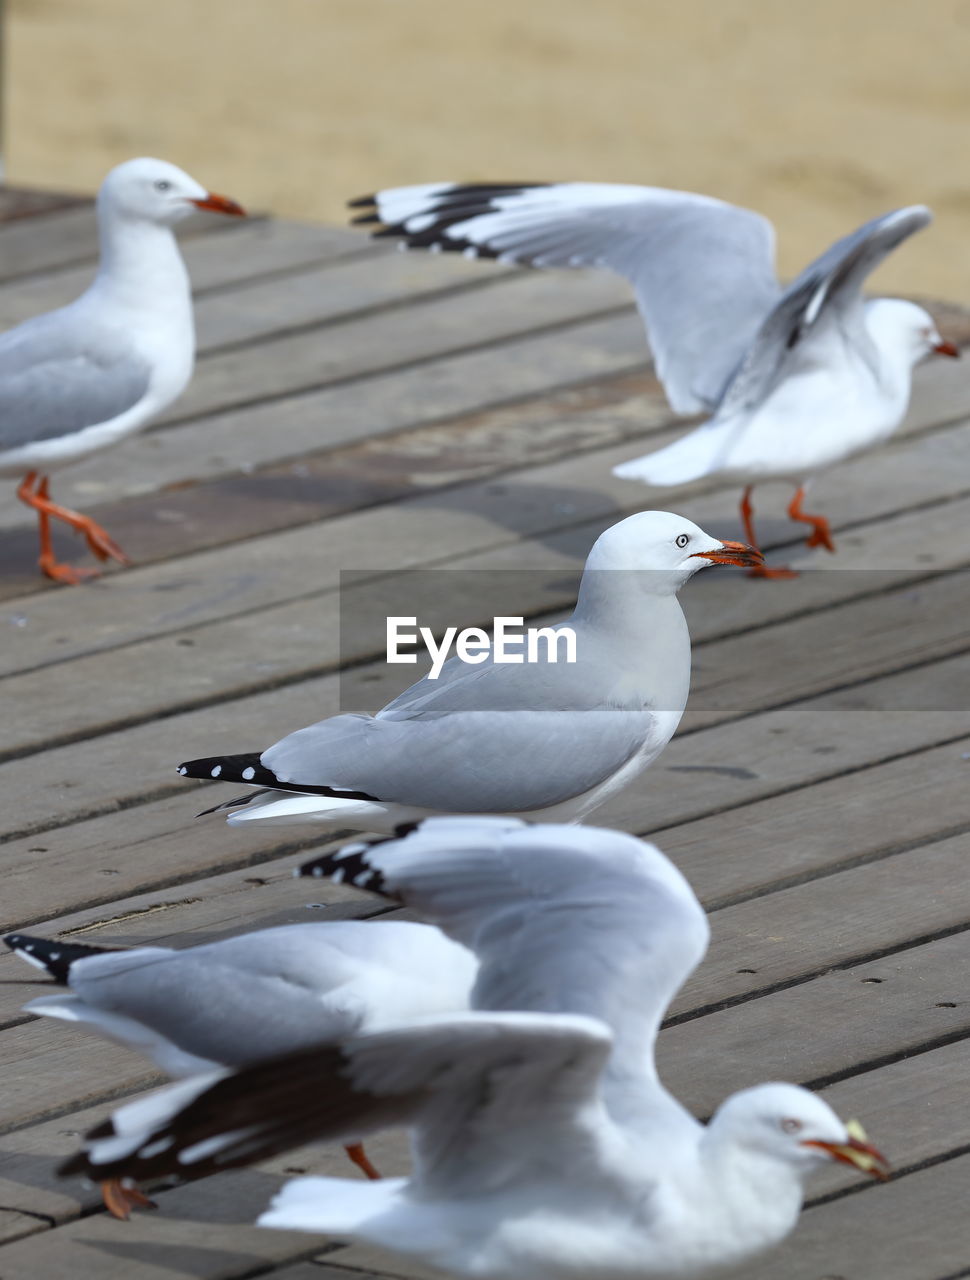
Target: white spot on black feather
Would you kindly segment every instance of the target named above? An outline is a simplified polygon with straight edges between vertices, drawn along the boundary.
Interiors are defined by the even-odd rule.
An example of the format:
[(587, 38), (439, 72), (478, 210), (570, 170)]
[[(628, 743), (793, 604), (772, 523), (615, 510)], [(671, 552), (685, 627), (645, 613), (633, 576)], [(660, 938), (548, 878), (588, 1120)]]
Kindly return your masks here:
[(255, 769), (251, 766), (244, 769), (241, 775), (242, 779), (248, 781), (253, 779), (255, 775)]
[(217, 778), (221, 775), (222, 769), (222, 765), (215, 765), (211, 770), (211, 778)]

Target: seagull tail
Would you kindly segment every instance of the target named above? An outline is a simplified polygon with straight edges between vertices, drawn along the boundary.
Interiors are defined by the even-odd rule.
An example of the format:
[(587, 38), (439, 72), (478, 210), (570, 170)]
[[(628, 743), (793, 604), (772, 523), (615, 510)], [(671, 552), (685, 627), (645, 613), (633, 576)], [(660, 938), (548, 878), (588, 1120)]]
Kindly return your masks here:
[(261, 763), (261, 752), (251, 752), (202, 758), (181, 763), (178, 767), (179, 774), (184, 777), (200, 779), (215, 779), (237, 783), (251, 783), (255, 785), (275, 787), (278, 783), (275, 775)]
[(70, 967), (75, 961), (86, 957), (105, 954), (118, 949), (46, 939), (30, 935), (11, 933), (2, 938), (7, 947), (28, 962), (45, 970), (59, 985), (67, 985)]
[(345, 1236), (361, 1233), (365, 1236), (368, 1221), (392, 1208), (406, 1182), (400, 1178), (364, 1182), (332, 1177), (304, 1177), (288, 1181), (272, 1200), (270, 1206), (256, 1221), (259, 1226), (283, 1229), (330, 1233)]
[(722, 433), (706, 425), (691, 432), (663, 449), (639, 457), (613, 468), (613, 474), (620, 478), (661, 486), (679, 485), (695, 480), (717, 470), (722, 465), (725, 441)]

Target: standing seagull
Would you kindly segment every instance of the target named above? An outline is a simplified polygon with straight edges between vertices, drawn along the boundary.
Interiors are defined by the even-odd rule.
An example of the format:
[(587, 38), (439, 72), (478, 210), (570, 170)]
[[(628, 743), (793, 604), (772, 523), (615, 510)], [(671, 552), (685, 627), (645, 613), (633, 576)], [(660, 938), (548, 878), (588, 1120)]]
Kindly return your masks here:
[(0, 476), (24, 476), (17, 497), (38, 512), (41, 570), (48, 578), (73, 585), (97, 573), (57, 562), (51, 546), (50, 519), (59, 519), (83, 535), (95, 557), (129, 563), (120, 548), (94, 520), (51, 502), (48, 473), (118, 441), (141, 428), (176, 399), (187, 386), (193, 370), (195, 342), (189, 278), (171, 228), (199, 208), (242, 217), (245, 211), (234, 201), (207, 191), (181, 169), (158, 159), (139, 158), (115, 167), (103, 181), (96, 202), (102, 261), (92, 285), (76, 300), (63, 308), (33, 318), (0, 336)]
[[(678, 485), (717, 473), (736, 478), (745, 485), (740, 510), (748, 542), (757, 546), (750, 494), (756, 481), (783, 480), (797, 486), (788, 515), (812, 527), (807, 545), (835, 549), (827, 519), (803, 511), (806, 485), (816, 473), (889, 437), (901, 422), (909, 402), (912, 368), (931, 351), (955, 358), (959, 350), (941, 337), (930, 314), (914, 304), (896, 299), (863, 300), (860, 289), (868, 276), (897, 245), (932, 221), (923, 205), (900, 209), (870, 221), (830, 247), (783, 292), (774, 272), (774, 229), (762, 215), (705, 196), (646, 187), (595, 183), (430, 185), (390, 189), (352, 203), (366, 210), (356, 222), (384, 224), (374, 235), (399, 238), (406, 246), (455, 251), (538, 267), (599, 267), (612, 270), (631, 282), (670, 405), (681, 414), (711, 413), (709, 421), (672, 445), (614, 468), (614, 475), (657, 485)], [(791, 570), (758, 566), (750, 571), (757, 577), (793, 576)]]
[(472, 1012), (445, 1014), (179, 1086), (123, 1107), (96, 1129), (60, 1172), (140, 1179), (174, 1175), (189, 1179), (260, 1160), (313, 1140), (333, 1140), (403, 1125), (412, 1130), (412, 1176), (367, 1183), (308, 1176), (288, 1182), (258, 1223), (360, 1240), (451, 1274), (489, 1280), (571, 1280), (590, 1275), (623, 1279), (697, 1276), (750, 1259), (785, 1238), (798, 1220), (806, 1179), (831, 1159), (885, 1179), (885, 1160), (855, 1127), (845, 1125), (825, 1102), (800, 1087), (772, 1082), (734, 1093), (703, 1126), (667, 1091), (657, 1075), (653, 1046), (667, 1006), (707, 949), (707, 918), (687, 882), (657, 848), (626, 834), (595, 828), (462, 818), (432, 820), (402, 838), (325, 855), (304, 868), (410, 904), (475, 953), (479, 962)]
[(468, 664), (455, 657), (445, 664), (438, 679), (423, 678), (373, 716), (344, 713), (292, 733), (264, 751), (208, 757), (181, 764), (183, 777), (249, 783), (260, 790), (217, 807), (231, 810), (228, 822), (321, 823), (360, 830), (389, 831), (435, 813), (514, 813), (525, 817), (577, 821), (634, 778), (659, 755), (676, 729), (686, 704), (690, 677), (690, 636), (676, 593), (694, 573), (714, 562), (750, 566), (761, 562), (761, 554), (740, 543), (716, 540), (685, 518), (666, 512), (642, 512), (617, 523), (599, 537), (588, 556), (574, 613), (553, 632), (569, 631), (575, 638), (575, 660)]

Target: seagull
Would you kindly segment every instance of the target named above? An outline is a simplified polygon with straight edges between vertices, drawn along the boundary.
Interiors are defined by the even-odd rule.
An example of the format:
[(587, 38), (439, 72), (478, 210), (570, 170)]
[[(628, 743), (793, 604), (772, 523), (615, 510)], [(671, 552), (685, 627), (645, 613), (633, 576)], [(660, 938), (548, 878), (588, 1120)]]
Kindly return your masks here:
[(844, 1124), (824, 1101), (796, 1085), (768, 1082), (731, 1095), (704, 1126), (660, 1083), (654, 1060), (654, 1040), (671, 999), (705, 954), (709, 933), (705, 914), (685, 879), (656, 847), (624, 833), (591, 827), (523, 823), (512, 819), (460, 817), (430, 819), (398, 839), (348, 846), (303, 868), (411, 905), (476, 954), (480, 965), (470, 1012), (440, 1015), (181, 1085), (124, 1106), (93, 1132), (60, 1173), (142, 1178), (176, 1175), (188, 1180), (267, 1158), (307, 1142), (402, 1125), (410, 1129), (414, 1167), (410, 1176), (367, 1183), (310, 1176), (287, 1182), (258, 1221), (263, 1226), (334, 1234), (452, 1274), (490, 1280), (576, 1280), (576, 1276), (688, 1277), (743, 1263), (785, 1238), (797, 1222), (807, 1178), (831, 1159), (884, 1179), (888, 1164), (855, 1123)]
[[(471, 952), (432, 926), (410, 922), (347, 920), (275, 927), (179, 950), (162, 947), (111, 949), (15, 933), (2, 938), (7, 947), (71, 991), (30, 1000), (23, 1011), (64, 1021), (139, 1053), (168, 1075), (183, 1079), (316, 1045), (333, 1044), (352, 1036), (432, 1013), (467, 1010), (478, 967)], [(104, 1203), (114, 1217), (127, 1218), (132, 1207), (152, 1204), (137, 1188), (113, 1179), (102, 1183)], [(348, 1155), (370, 1179), (380, 1177), (359, 1142), (347, 1143)]]
[[(783, 291), (774, 271), (774, 228), (764, 216), (704, 195), (632, 185), (568, 182), (548, 184), (435, 184), (388, 189), (350, 203), (363, 211), (354, 222), (381, 225), (374, 236), (398, 238), (404, 246), (450, 251), (534, 267), (601, 267), (623, 276), (632, 285), (654, 355), (657, 374), (676, 413), (710, 415), (707, 422), (669, 446), (613, 468), (616, 476), (659, 486), (681, 485), (716, 473), (739, 480), (744, 487), (740, 510), (747, 541), (757, 547), (751, 492), (757, 482), (780, 479), (796, 487), (787, 515), (811, 527), (807, 546), (836, 550), (828, 520), (803, 510), (804, 495), (813, 475), (888, 438), (902, 421), (910, 397), (912, 367), (932, 352), (956, 358), (959, 348), (942, 338), (932, 317), (918, 305), (898, 299), (865, 300), (860, 292), (865, 280), (892, 250), (932, 220), (930, 209), (913, 205), (876, 218), (834, 243)], [(792, 577), (788, 568), (757, 565), (749, 571), (756, 577)]]
[(49, 473), (139, 431), (182, 393), (192, 376), (195, 343), (189, 278), (173, 234), (173, 226), (199, 208), (239, 217), (245, 212), (235, 201), (208, 191), (178, 167), (158, 159), (138, 158), (114, 167), (103, 181), (96, 199), (101, 258), (93, 284), (69, 306), (32, 318), (0, 336), (0, 476), (21, 476), (17, 497), (38, 513), (40, 539), (39, 567), (46, 576), (60, 583), (76, 584), (98, 573), (57, 562), (51, 543), (50, 521), (57, 518), (82, 535), (96, 559), (130, 563), (119, 547), (95, 521), (50, 500)]
[(577, 821), (638, 775), (667, 745), (684, 711), (690, 678), (690, 638), (676, 592), (696, 571), (713, 563), (750, 566), (761, 562), (761, 554), (741, 543), (717, 540), (683, 517), (661, 511), (630, 516), (602, 533), (589, 553), (574, 613), (550, 633), (572, 632), (577, 660), (472, 664), (453, 656), (435, 680), (425, 676), (375, 715), (343, 714), (294, 732), (264, 751), (200, 758), (179, 765), (181, 776), (251, 784), (259, 790), (216, 807), (229, 810), (228, 822), (325, 823), (336, 827), (383, 832), (438, 812), (515, 813), (522, 816)]

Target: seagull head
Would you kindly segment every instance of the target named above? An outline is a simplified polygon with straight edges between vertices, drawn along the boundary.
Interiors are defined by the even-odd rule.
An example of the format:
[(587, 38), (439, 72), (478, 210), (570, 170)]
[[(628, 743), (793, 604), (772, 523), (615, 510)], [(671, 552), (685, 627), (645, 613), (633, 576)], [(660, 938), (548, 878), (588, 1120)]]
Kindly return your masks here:
[(724, 1102), (711, 1121), (708, 1132), (717, 1144), (727, 1143), (736, 1153), (789, 1166), (801, 1179), (829, 1161), (844, 1163), (878, 1180), (888, 1180), (890, 1166), (879, 1150), (869, 1143), (857, 1122), (844, 1123), (824, 1101), (807, 1090), (790, 1084), (766, 1084), (734, 1094)]
[(596, 541), (587, 560), (586, 570), (619, 570), (637, 572), (643, 588), (653, 593), (668, 594), (675, 592), (697, 571), (714, 563), (752, 567), (761, 563), (763, 558), (758, 550), (743, 543), (716, 539), (682, 516), (667, 512), (649, 511), (633, 515), (606, 530)]
[(866, 308), (866, 326), (880, 350), (901, 363), (911, 367), (933, 353), (959, 359), (960, 351), (956, 345), (942, 337), (932, 316), (920, 306), (904, 300), (891, 298), (870, 300)]
[(104, 180), (98, 194), (98, 208), (129, 219), (146, 221), (172, 226), (200, 208), (233, 216), (246, 216), (242, 206), (227, 197), (210, 192), (177, 166), (161, 160), (150, 158), (138, 158), (126, 162), (112, 169)]

